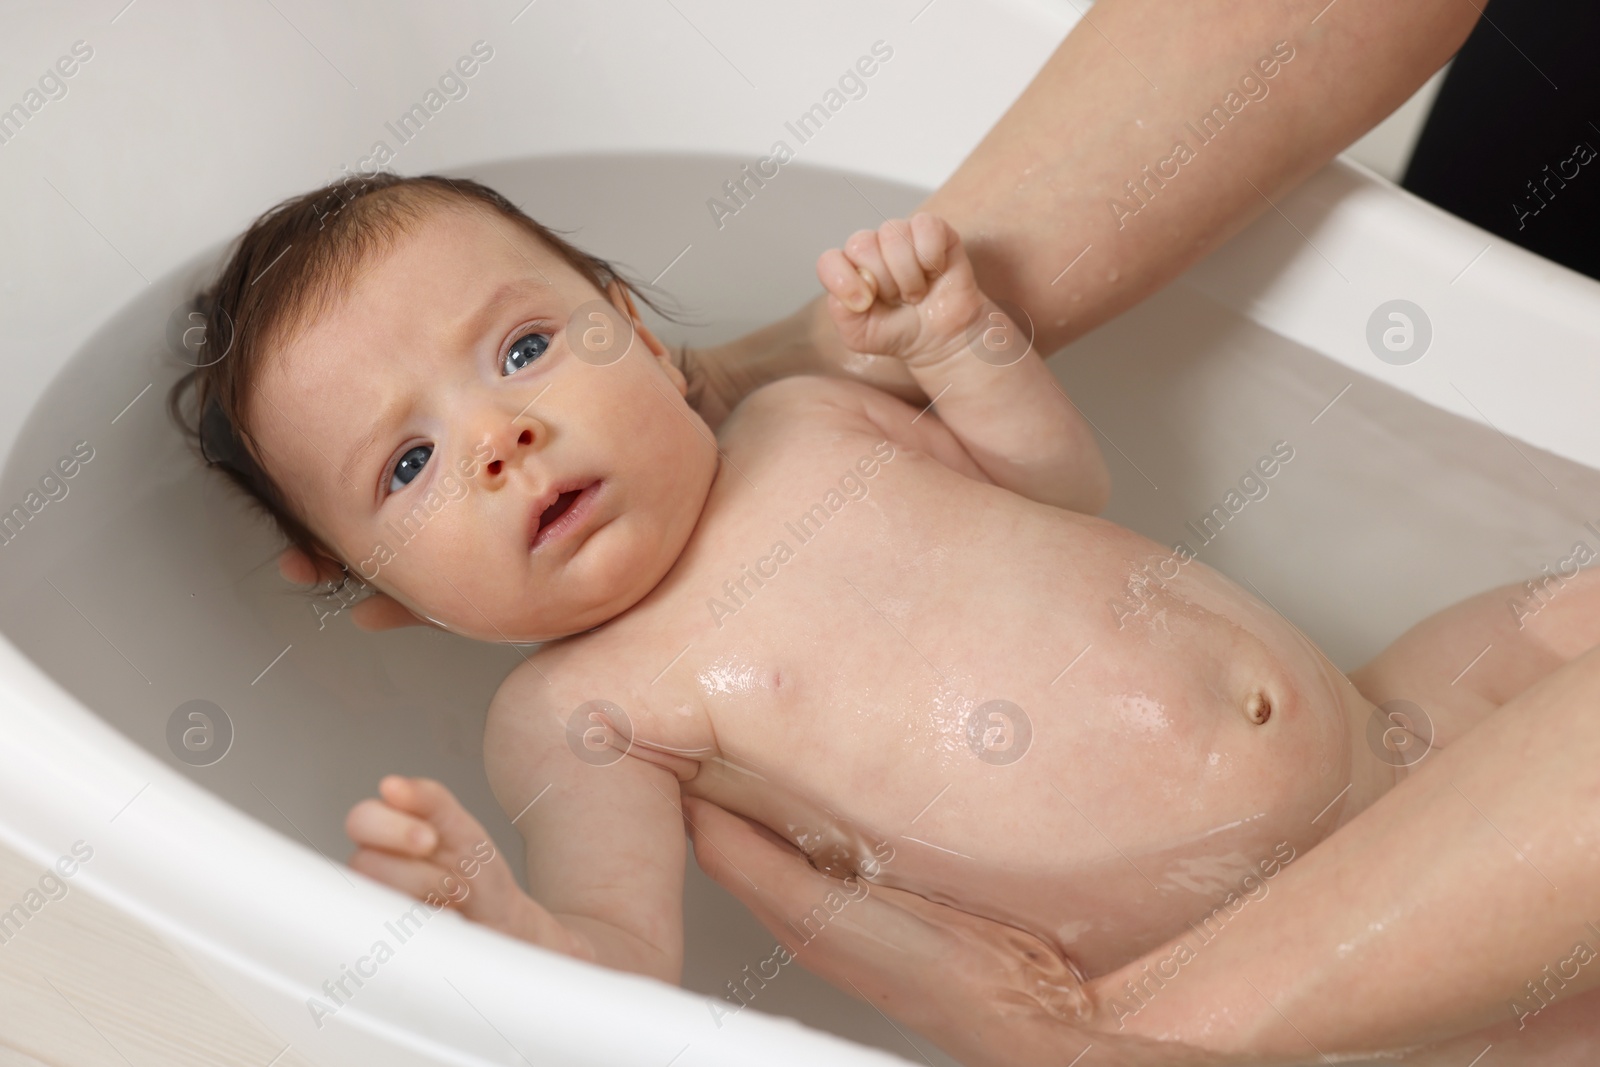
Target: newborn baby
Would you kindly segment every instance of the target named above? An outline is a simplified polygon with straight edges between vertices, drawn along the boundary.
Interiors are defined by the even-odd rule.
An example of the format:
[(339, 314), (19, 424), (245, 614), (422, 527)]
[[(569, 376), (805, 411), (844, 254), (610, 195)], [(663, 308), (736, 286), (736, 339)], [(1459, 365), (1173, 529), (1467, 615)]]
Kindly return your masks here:
[[(629, 286), (480, 187), (429, 179), (397, 179), (337, 201), (300, 198), (255, 225), (212, 300), (233, 319), (235, 367), (199, 371), (211, 445), (302, 545), (346, 564), (420, 618), (473, 639), (542, 645), (502, 683), (487, 717), (488, 780), (527, 844), (529, 894), (498, 864), (478, 865), (487, 833), (437, 782), (391, 777), (348, 817), (356, 869), (420, 897), (469, 863), (475, 873), (465, 915), (563, 954), (675, 981), (682, 964), (683, 795), (701, 797), (770, 828), (840, 878), (903, 888), (1036, 934), (1085, 975), (1104, 973), (1249, 891), (1394, 784), (1396, 772), (1363, 742), (1373, 707), (1292, 624), (1198, 560), (1150, 577), (1168, 549), (1095, 515), (1110, 484), (1092, 432), (1013, 322), (979, 290), (957, 233), (928, 213), (861, 232), (817, 262), (841, 338), (850, 350), (902, 359), (934, 404), (921, 409), (855, 381), (798, 376), (753, 391), (714, 433), (684, 400), (685, 382), (668, 349), (638, 320)], [(248, 279), (277, 270), (276, 289), (261, 297)]]

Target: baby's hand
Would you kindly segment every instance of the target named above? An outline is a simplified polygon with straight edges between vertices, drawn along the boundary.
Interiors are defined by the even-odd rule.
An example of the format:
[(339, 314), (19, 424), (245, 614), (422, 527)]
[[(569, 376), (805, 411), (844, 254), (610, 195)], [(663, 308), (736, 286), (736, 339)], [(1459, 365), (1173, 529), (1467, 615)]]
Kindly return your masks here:
[(968, 346), (968, 330), (978, 318), (985, 302), (958, 234), (940, 217), (921, 211), (909, 220), (889, 219), (877, 231), (860, 230), (847, 239), (844, 249), (831, 249), (818, 258), (817, 275), (829, 294), (828, 304), (843, 343), (855, 352), (902, 357), (911, 367), (929, 367)]
[(498, 854), (486, 830), (442, 784), (429, 779), (389, 775), (379, 783), (380, 798), (368, 798), (355, 805), (346, 817), (346, 832), (359, 847), (349, 862), (353, 869), (434, 906), (453, 906), (472, 920), (561, 951), (571, 951), (566, 944), (549, 944), (546, 936), (554, 921), (516, 882), (506, 861)]

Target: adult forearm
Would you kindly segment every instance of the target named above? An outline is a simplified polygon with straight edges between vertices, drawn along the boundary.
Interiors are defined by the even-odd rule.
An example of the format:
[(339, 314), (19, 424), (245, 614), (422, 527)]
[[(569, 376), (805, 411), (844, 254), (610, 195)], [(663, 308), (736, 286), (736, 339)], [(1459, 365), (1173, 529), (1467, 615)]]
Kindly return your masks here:
[[(1037, 349), (1046, 356), (1149, 295), (1222, 243), (1400, 104), (1456, 51), (1479, 16), (1470, 0), (1306, 0), (1281, 4), (1254, 0), (1100, 0), (1072, 30), (1018, 100), (923, 208), (946, 218), (964, 236), (981, 285), (991, 296), (1021, 307), (1032, 321)], [(922, 394), (898, 363), (845, 352), (820, 296), (775, 326), (700, 355), (719, 408), (728, 408), (753, 387), (787, 374), (813, 372), (856, 377), (915, 402)]]
[[(1401, 784), (1278, 875), (1268, 895), (1240, 911), (1217, 937), (1176, 962), (1178, 942), (1095, 984), (1103, 1018), (1121, 1021), (1121, 1031), (1270, 1056), (1340, 1054), (1412, 1046), (1500, 1023), (1514, 1029), (1556, 1024), (1561, 1011), (1544, 1005), (1600, 986), (1600, 705), (1600, 650), (1597, 646), (1526, 691), (1447, 749), (1431, 752)], [(1148, 990), (1137, 1000), (1127, 993), (1128, 979)], [(1146, 982), (1145, 964), (1164, 980)]]
[[(1220, 244), (1408, 98), (1464, 41), (1479, 13), (1468, 0), (1308, 0), (1283, 4), (1243, 0), (1102, 0), (1086, 13), (1019, 99), (923, 208), (944, 216), (963, 234), (985, 290), (1024, 307), (1034, 319), (1039, 349), (1047, 354), (1149, 295)], [(1281, 41), (1294, 58), (1257, 66)]]

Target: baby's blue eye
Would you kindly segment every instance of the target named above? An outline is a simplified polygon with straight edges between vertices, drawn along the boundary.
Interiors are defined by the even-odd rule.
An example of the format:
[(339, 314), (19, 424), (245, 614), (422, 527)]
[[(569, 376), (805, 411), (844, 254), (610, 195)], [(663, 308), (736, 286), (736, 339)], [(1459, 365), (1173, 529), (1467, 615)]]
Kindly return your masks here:
[(505, 358), (502, 370), (505, 375), (512, 374), (538, 359), (545, 352), (550, 342), (549, 334), (531, 333), (520, 338), (512, 345)]
[(396, 492), (408, 484), (421, 472), (432, 452), (432, 445), (411, 447), (400, 459), (395, 467), (389, 488), (390, 492)]

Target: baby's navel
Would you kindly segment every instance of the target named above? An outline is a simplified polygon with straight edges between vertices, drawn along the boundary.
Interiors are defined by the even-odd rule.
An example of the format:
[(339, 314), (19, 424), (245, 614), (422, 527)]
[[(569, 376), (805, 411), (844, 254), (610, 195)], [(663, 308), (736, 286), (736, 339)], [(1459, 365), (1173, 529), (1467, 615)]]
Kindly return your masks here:
[(1268, 695), (1259, 689), (1251, 693), (1244, 706), (1245, 718), (1254, 724), (1261, 725), (1267, 722), (1272, 713), (1272, 704)]

